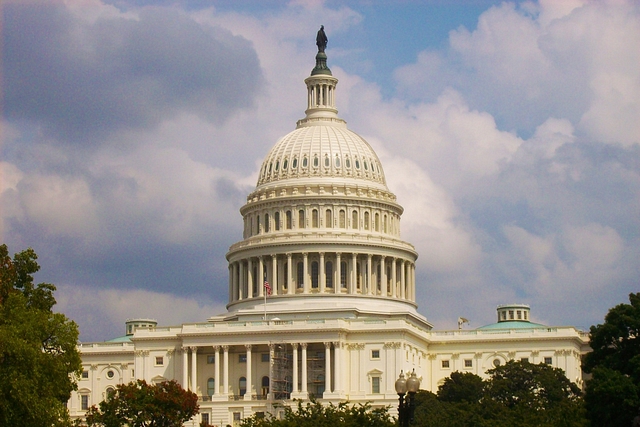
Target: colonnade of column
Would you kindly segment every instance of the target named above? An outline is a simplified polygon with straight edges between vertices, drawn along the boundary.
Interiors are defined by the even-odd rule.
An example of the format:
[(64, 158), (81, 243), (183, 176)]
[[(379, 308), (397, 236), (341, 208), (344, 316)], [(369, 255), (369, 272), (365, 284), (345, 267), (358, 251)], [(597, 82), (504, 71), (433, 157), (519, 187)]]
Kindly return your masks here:
[[(291, 382), (290, 389), (285, 391), (292, 397), (307, 397), (309, 393), (317, 393), (316, 389), (309, 390), (310, 383), (314, 387), (322, 386), (323, 393), (340, 393), (343, 389), (343, 380), (340, 376), (344, 369), (340, 342), (324, 342), (322, 343), (298, 343), (284, 344), (287, 352), (292, 352), (292, 365), (285, 370), (286, 376)], [(214, 364), (207, 363), (208, 376), (214, 379), (214, 388), (212, 398), (216, 397), (229, 396), (230, 390), (230, 372), (233, 368), (229, 364), (230, 347), (226, 345), (215, 345), (213, 349)], [(203, 383), (198, 389), (198, 370), (203, 368), (198, 366), (198, 352), (203, 350), (205, 346), (185, 346), (182, 350), (182, 385), (184, 389), (205, 394), (207, 379), (200, 378)], [(245, 386), (244, 400), (251, 400), (257, 398), (252, 392), (253, 385), (260, 386), (259, 377), (254, 381), (254, 366), (252, 359), (254, 348), (253, 344), (244, 344), (244, 350), (246, 370), (244, 374)], [(274, 355), (273, 344), (269, 344), (270, 365), (269, 374), (270, 382), (277, 381), (274, 377), (274, 372), (272, 359)], [(317, 367), (318, 355), (322, 353), (317, 344), (324, 345), (324, 358), (321, 358), (321, 367)], [(312, 357), (308, 357), (308, 347), (314, 344), (317, 351)], [(238, 393), (240, 387), (233, 387), (233, 392)], [(234, 383), (239, 379), (234, 379)]]
[(264, 280), (269, 283), (273, 295), (287, 295), (317, 293), (326, 293), (383, 296), (411, 301), (415, 301), (415, 263), (407, 259), (367, 254), (331, 252), (332, 253), (317, 252), (311, 253), (304, 252), (254, 257), (229, 263), (229, 298), (230, 302), (259, 297), (263, 297), (265, 291)]

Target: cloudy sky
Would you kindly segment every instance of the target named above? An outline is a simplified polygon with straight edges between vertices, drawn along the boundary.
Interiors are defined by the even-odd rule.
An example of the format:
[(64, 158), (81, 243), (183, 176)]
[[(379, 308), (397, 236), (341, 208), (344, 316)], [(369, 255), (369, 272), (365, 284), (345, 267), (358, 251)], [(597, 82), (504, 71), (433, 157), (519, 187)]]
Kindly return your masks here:
[(150, 316), (165, 325), (200, 320), (225, 311), (227, 284), (226, 250), (243, 235), (239, 209), (256, 183), (258, 166), (276, 140), (293, 129), (307, 104), (304, 82), (314, 65), (315, 32), (324, 23), (328, 37), (328, 64), (339, 81), (337, 101), (340, 116), (375, 148), (381, 159), (390, 187), (404, 207), (402, 234), (420, 253), (417, 269), (419, 311), (439, 329), (455, 328), (458, 315), (470, 319), (473, 328), (493, 321), (498, 303), (530, 303), (534, 322), (585, 327), (601, 322), (607, 310), (640, 288), (640, 5), (633, 1), (542, 0), (538, 2), (461, 1), (319, 1), (92, 0), (8, 1), (3, 5), (2, 40), (3, 111), (0, 168), (1, 239), (12, 252), (34, 247), (42, 268), (36, 279), (57, 284), (57, 308), (79, 323), (82, 341), (101, 340), (123, 335), (125, 318)]

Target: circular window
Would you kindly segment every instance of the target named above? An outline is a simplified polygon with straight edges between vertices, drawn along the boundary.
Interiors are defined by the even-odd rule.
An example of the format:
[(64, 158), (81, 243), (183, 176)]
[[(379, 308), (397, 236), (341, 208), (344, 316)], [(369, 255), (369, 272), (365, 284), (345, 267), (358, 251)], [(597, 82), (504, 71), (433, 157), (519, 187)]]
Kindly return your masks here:
[(298, 159), (296, 158), (293, 159), (292, 168), (295, 169), (296, 169), (298, 165)]
[(107, 370), (106, 376), (110, 379), (114, 377), (114, 375), (115, 375), (113, 370), (109, 370), (108, 372)]
[(286, 170), (288, 166), (288, 161), (286, 158), (283, 163), (283, 170)]
[(497, 367), (501, 365), (501, 360), (499, 359), (494, 359), (493, 362), (494, 367)]

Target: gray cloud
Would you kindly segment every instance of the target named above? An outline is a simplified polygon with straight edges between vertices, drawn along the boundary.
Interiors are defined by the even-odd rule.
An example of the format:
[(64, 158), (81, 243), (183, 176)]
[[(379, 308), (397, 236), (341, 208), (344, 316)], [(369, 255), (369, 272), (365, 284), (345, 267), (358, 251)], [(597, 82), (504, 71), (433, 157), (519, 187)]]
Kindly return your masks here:
[(88, 144), (121, 128), (149, 128), (179, 113), (192, 113), (218, 123), (236, 110), (252, 104), (262, 79), (260, 66), (252, 46), (244, 39), (219, 28), (203, 27), (181, 12), (162, 8), (145, 8), (140, 11), (137, 19), (120, 15), (99, 17), (92, 21), (82, 20), (61, 4), (11, 4), (4, 7), (4, 44), (3, 49), (5, 104), (5, 115), (12, 121), (40, 124), (46, 133), (62, 141), (80, 142)]

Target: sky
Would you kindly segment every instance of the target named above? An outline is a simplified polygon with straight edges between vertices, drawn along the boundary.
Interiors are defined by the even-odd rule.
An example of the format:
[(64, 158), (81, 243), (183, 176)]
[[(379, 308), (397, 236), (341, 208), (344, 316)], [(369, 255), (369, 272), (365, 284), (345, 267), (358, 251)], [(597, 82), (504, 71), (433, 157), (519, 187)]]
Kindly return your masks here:
[(328, 36), (328, 65), (339, 80), (336, 103), (341, 117), (377, 150), (390, 188), (405, 209), (401, 223), (402, 237), (417, 247), (417, 309), (438, 329), (454, 329), (459, 315), (470, 320), (469, 329), (495, 322), (497, 304), (529, 303), (533, 321), (549, 325), (572, 325), (584, 330), (602, 321), (609, 308), (628, 301), (628, 293), (640, 291), (640, 5), (633, 1), (541, 0), (537, 1), (329, 1), (80, 0), (8, 1), (2, 7), (2, 140), (0, 162), (0, 237), (12, 253), (32, 247), (42, 268), (35, 280), (56, 284), (57, 309), (79, 324), (81, 342), (104, 340), (123, 335), (126, 318), (149, 317), (164, 325), (201, 321), (226, 311), (228, 276), (225, 255), (230, 245), (242, 239), (241, 207), (256, 184), (258, 168), (271, 147), (305, 115), (306, 89), (303, 81), (315, 64), (315, 34), (322, 23)]

